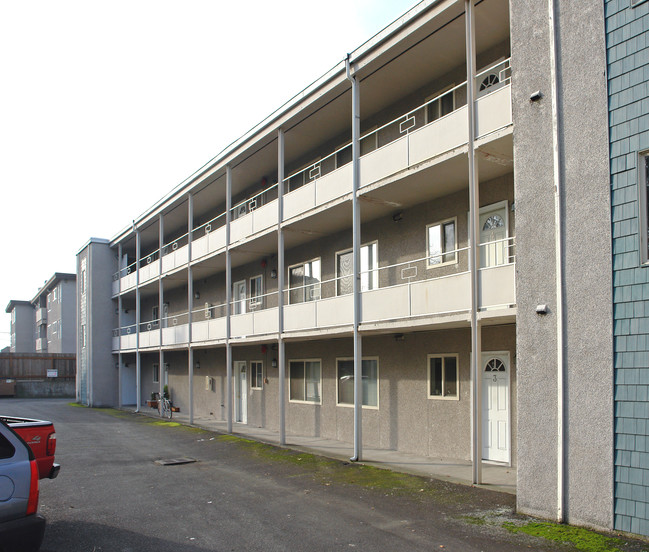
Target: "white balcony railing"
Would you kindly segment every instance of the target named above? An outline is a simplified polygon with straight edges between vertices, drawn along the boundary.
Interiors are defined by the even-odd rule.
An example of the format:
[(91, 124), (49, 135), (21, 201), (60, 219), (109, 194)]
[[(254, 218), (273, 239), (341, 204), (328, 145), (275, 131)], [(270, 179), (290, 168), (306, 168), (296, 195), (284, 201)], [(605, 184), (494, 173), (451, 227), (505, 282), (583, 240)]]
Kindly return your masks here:
[[(458, 99), (466, 96), (464, 82), (444, 92), (361, 137), (361, 189), (401, 171), (468, 143), (467, 105), (459, 105)], [(347, 143), (333, 152), (321, 157), (314, 163), (290, 174), (284, 181), (284, 219), (289, 220), (352, 192), (351, 144)], [(157, 250), (142, 257), (140, 261), (140, 284), (159, 276), (159, 263), (155, 262), (162, 254), (162, 272), (166, 273), (187, 264), (189, 260), (187, 242), (192, 239), (192, 261), (224, 251), (226, 214), (222, 212), (194, 229), (191, 236), (185, 234), (166, 244), (161, 251)], [(510, 60), (506, 59), (483, 70), (475, 78), (478, 95), (476, 102), (476, 138), (480, 139), (512, 125)], [(272, 184), (254, 195), (236, 203), (232, 208), (230, 229), (231, 243), (237, 243), (275, 226), (277, 222), (277, 184)], [(135, 262), (114, 274), (113, 293), (128, 291), (136, 285)]]
[[(442, 316), (470, 312), (470, 273), (468, 269), (468, 247), (380, 267), (373, 267), (361, 273), (362, 324), (402, 323), (405, 327), (410, 320), (426, 318), (428, 324), (443, 321)], [(288, 332), (311, 331), (350, 326), (353, 322), (353, 297), (351, 293), (351, 274), (324, 281), (318, 280), (284, 290), (284, 330)], [(163, 318), (161, 333), (158, 320), (140, 323), (140, 348), (187, 344), (191, 322), (192, 343), (226, 340), (226, 304), (207, 304), (202, 308), (192, 310), (191, 317), (186, 313)], [(478, 273), (479, 311), (505, 311), (516, 303), (515, 290), (515, 239), (511, 237), (479, 245), (483, 264)], [(234, 300), (231, 305), (231, 339), (257, 338), (276, 335), (278, 328), (277, 291), (262, 295)], [(136, 347), (135, 324), (114, 331), (113, 348), (132, 349)]]
[(47, 308), (43, 307), (36, 309), (36, 325), (43, 325), (47, 323)]

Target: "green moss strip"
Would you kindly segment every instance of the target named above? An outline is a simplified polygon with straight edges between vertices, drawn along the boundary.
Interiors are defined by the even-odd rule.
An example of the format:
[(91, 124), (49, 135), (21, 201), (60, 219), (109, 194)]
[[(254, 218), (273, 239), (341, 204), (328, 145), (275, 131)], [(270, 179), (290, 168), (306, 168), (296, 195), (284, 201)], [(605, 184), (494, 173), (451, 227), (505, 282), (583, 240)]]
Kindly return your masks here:
[(544, 538), (548, 540), (572, 544), (577, 550), (585, 552), (621, 552), (617, 545), (623, 545), (623, 542), (619, 539), (603, 535), (587, 529), (560, 524), (531, 522), (523, 525), (517, 525), (510, 522), (505, 522), (502, 526), (513, 533), (517, 533), (521, 532), (533, 536)]

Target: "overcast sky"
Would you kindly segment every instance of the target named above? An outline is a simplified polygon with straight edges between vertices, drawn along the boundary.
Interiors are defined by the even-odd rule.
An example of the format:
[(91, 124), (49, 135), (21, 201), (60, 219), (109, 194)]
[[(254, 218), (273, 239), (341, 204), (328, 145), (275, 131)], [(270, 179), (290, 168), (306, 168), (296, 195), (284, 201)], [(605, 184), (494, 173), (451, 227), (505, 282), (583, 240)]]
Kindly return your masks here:
[(0, 348), (9, 344), (9, 316), (3, 312), (10, 299), (31, 300), (53, 272), (76, 272), (75, 255), (90, 237), (111, 238), (146, 209), (237, 138), (344, 58), (347, 54), (416, 4), (416, 0), (333, 0), (323, 3), (297, 1), (135, 0), (94, 1), (90, 0), (0, 0), (0, 167), (2, 259), (0, 274)]

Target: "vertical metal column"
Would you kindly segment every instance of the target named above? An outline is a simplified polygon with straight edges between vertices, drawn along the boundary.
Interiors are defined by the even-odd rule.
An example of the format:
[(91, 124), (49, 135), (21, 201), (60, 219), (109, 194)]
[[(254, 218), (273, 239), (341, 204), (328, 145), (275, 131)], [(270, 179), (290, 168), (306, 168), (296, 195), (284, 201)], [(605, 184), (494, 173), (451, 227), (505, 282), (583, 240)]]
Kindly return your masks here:
[(232, 434), (232, 415), (233, 389), (232, 374), (233, 370), (232, 347), (230, 342), (231, 334), (231, 303), (232, 297), (231, 264), (230, 239), (231, 211), (232, 189), (232, 174), (230, 165), (226, 165), (226, 170), (226, 359), (227, 381), (226, 413), (227, 419), (227, 432)]
[(353, 338), (354, 374), (354, 453), (351, 460), (356, 461), (362, 460), (362, 339), (359, 333), (359, 327), (361, 320), (360, 269), (360, 236), (361, 232), (360, 219), (360, 207), (358, 199), (358, 193), (360, 178), (360, 95), (359, 84), (355, 76), (351, 74), (349, 54), (346, 60), (347, 78), (351, 81), (352, 103), (352, 193), (353, 229)]
[(482, 441), (481, 360), (481, 329), (478, 317), (479, 305), (479, 264), (480, 260), (479, 249), (479, 183), (477, 161), (475, 155), (475, 103), (476, 99), (475, 82), (476, 62), (475, 37), (474, 0), (465, 0), (467, 96), (468, 130), (468, 159), (470, 214), (469, 221), (470, 243), (469, 254), (470, 258), (471, 294), (471, 374), (473, 383), (472, 396), (472, 480), (474, 484), (482, 484)]
[(277, 270), (278, 305), (278, 356), (279, 378), (278, 401), (279, 399), (279, 445), (286, 445), (285, 422), (285, 394), (286, 378), (285, 355), (285, 346), (283, 338), (284, 321), (284, 233), (282, 225), (283, 219), (284, 173), (284, 133), (281, 127), (278, 131), (278, 248), (277, 253), (278, 257)]
[(163, 264), (162, 261), (164, 242), (164, 214), (160, 212), (159, 219), (159, 296), (158, 309), (159, 341), (159, 393), (162, 398), (164, 386), (164, 362), (163, 339), (163, 323), (162, 319), (164, 306)]
[[(121, 266), (123, 250), (121, 242), (118, 246), (118, 308), (117, 316), (118, 336), (118, 405), (120, 409), (123, 405), (122, 389), (123, 367), (123, 362), (121, 348), (122, 315), (123, 308), (121, 291)], [(88, 310), (86, 305), (86, 307), (86, 317)], [(86, 274), (89, 274), (88, 269)]]
[(193, 392), (194, 368), (192, 343), (192, 322), (193, 300), (193, 276), (191, 263), (192, 255), (193, 212), (193, 194), (189, 192), (188, 197), (188, 270), (187, 274), (188, 282), (187, 287), (188, 293), (187, 297), (188, 305), (188, 362), (189, 391), (188, 395), (189, 407), (189, 423), (192, 424), (194, 415)]
[(134, 225), (136, 237), (136, 323), (136, 394), (136, 412), (140, 412), (141, 398), (141, 358), (139, 349), (140, 343), (140, 321), (141, 317), (140, 294), (140, 257), (141, 253), (140, 248), (140, 233), (135, 226), (135, 222)]

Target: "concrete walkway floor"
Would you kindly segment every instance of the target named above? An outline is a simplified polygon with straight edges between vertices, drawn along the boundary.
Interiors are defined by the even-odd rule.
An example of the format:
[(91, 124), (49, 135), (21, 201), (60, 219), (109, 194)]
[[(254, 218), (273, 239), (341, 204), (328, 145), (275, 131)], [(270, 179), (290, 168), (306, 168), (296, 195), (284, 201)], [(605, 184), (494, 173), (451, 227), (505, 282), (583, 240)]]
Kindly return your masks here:
[[(399, 472), (428, 477), (451, 482), (471, 485), (472, 477), (472, 463), (462, 460), (424, 457), (393, 450), (363, 447), (362, 454), (362, 463)], [(353, 444), (336, 440), (287, 434), (285, 447), (340, 460), (348, 460), (353, 453)], [(479, 487), (516, 494), (516, 471), (515, 467), (483, 463), (483, 484)], [(269, 444), (279, 446), (279, 432), (239, 423), (233, 423), (233, 434)], [(227, 422), (195, 417), (192, 425), (200, 428), (225, 434), (227, 433)], [(173, 413), (173, 420), (189, 425), (189, 416), (183, 413)], [(144, 405), (139, 413), (149, 416), (159, 417), (157, 411)], [(125, 410), (133, 411), (133, 407), (124, 407)]]

